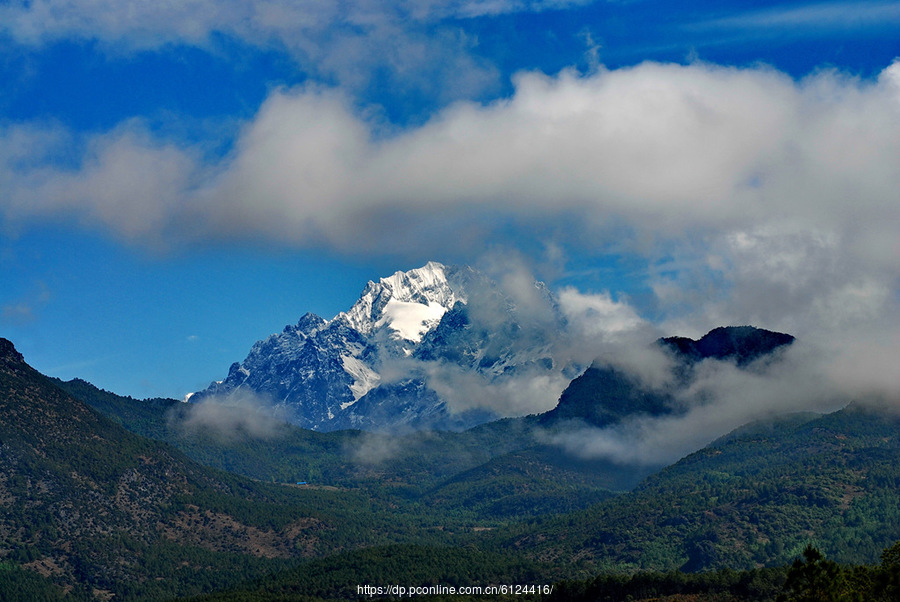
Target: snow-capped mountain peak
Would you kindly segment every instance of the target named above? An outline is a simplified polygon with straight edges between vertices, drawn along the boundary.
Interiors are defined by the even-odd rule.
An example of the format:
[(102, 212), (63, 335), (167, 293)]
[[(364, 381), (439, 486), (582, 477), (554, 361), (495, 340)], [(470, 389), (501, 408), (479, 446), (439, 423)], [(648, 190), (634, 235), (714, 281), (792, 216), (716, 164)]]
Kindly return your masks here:
[[(243, 362), (231, 365), (227, 378), (190, 397), (190, 402), (202, 402), (205, 397), (227, 395), (239, 390), (263, 395), (285, 409), (293, 422), (306, 428), (329, 430), (344, 428), (383, 429), (433, 428), (464, 428), (496, 417), (492, 402), (509, 399), (507, 412), (517, 413), (521, 397), (534, 389), (534, 396), (549, 387), (546, 403), (553, 403), (565, 383), (566, 364), (555, 361), (549, 339), (566, 326), (563, 322), (531, 324), (532, 312), (519, 313), (516, 301), (486, 275), (469, 267), (449, 267), (433, 261), (424, 266), (369, 282), (355, 304), (329, 321), (309, 313), (279, 332), (257, 342)], [(469, 393), (476, 382), (486, 386), (483, 405), (476, 404)], [(551, 315), (555, 299), (547, 291), (547, 304)]]
[(452, 271), (441, 263), (431, 261), (421, 268), (397, 272), (376, 282), (369, 282), (359, 299), (349, 311), (339, 314), (335, 320), (342, 320), (361, 334), (369, 334), (378, 328), (386, 326), (394, 333), (395, 338), (416, 342), (420, 341), (423, 335), (439, 323), (444, 313), (459, 301), (465, 303), (466, 297), (461, 287), (452, 285), (448, 273)]

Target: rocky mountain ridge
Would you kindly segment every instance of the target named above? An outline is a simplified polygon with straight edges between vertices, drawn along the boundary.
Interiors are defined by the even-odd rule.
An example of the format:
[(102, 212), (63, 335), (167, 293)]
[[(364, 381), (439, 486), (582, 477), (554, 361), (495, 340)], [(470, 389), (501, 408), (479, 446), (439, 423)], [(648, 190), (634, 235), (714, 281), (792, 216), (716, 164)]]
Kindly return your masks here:
[[(488, 386), (506, 383), (526, 372), (560, 376), (567, 369), (569, 379), (578, 372), (573, 367), (556, 363), (547, 341), (543, 341), (522, 321), (516, 301), (485, 275), (469, 267), (453, 267), (431, 262), (420, 268), (398, 273), (367, 284), (356, 304), (329, 320), (308, 313), (293, 325), (256, 343), (244, 361), (232, 364), (226, 378), (187, 398), (192, 402), (246, 395), (262, 396), (264, 403), (277, 407), (288, 420), (301, 427), (325, 431), (352, 428), (372, 430), (462, 429), (499, 417), (485, 400), (467, 399), (455, 405), (449, 398), (458, 391), (455, 382), (479, 382)], [(555, 298), (542, 283), (534, 282), (534, 293), (554, 308)], [(550, 329), (565, 329), (565, 318), (558, 312), (549, 318)]]

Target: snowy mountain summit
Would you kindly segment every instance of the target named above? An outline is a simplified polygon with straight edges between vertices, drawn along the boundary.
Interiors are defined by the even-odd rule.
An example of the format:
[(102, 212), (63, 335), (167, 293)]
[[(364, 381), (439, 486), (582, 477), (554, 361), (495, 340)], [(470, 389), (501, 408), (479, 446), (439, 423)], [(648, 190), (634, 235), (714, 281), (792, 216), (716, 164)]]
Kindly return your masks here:
[(189, 397), (192, 403), (211, 397), (249, 394), (260, 395), (277, 406), (298, 426), (326, 431), (348, 428), (373, 430), (436, 429), (462, 429), (500, 416), (533, 412), (533, 400), (525, 400), (523, 408), (516, 407), (521, 386), (535, 396), (544, 386), (550, 407), (574, 371), (555, 361), (549, 333), (565, 326), (553, 295), (538, 281), (525, 293), (545, 309), (540, 328), (533, 327), (534, 302), (529, 303), (529, 319), (523, 322), (518, 301), (486, 276), (470, 267), (453, 267), (431, 262), (420, 268), (401, 272), (368, 284), (355, 304), (329, 321), (308, 312), (295, 324), (256, 343), (244, 361), (232, 365), (226, 378)]
[[(396, 339), (419, 343), (424, 334), (438, 325), (444, 314), (458, 302), (466, 303), (464, 290), (456, 271), (435, 262), (430, 262), (423, 267), (405, 272), (399, 271), (387, 278), (382, 278), (378, 283), (370, 282), (359, 299), (349, 311), (339, 314), (336, 319), (344, 321), (347, 325), (366, 335), (386, 326)], [(451, 283), (448, 279), (448, 271), (456, 282)]]

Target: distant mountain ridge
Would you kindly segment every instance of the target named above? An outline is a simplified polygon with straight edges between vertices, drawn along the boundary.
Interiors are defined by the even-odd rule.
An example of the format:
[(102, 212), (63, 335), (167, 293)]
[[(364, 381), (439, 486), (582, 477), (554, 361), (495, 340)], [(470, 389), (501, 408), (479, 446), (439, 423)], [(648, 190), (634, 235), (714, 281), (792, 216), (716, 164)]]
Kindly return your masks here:
[[(225, 379), (187, 397), (192, 403), (214, 396), (227, 396), (247, 392), (264, 396), (270, 402), (287, 411), (288, 420), (301, 427), (325, 431), (352, 428), (372, 430), (396, 430), (430, 428), (460, 430), (499, 417), (483, 404), (475, 403), (467, 409), (452, 408), (445, 396), (455, 388), (445, 382), (461, 376), (490, 383), (513, 378), (524, 371), (558, 375), (569, 366), (558, 365), (547, 343), (520, 321), (516, 303), (485, 275), (470, 267), (453, 267), (430, 261), (424, 266), (368, 283), (353, 307), (330, 320), (308, 313), (295, 324), (256, 343), (243, 361), (232, 364)], [(555, 307), (555, 297), (541, 282), (534, 282), (535, 294), (546, 300), (547, 307)], [(549, 331), (565, 329), (565, 318), (557, 310), (549, 319)], [(479, 312), (492, 316), (489, 323), (480, 317)]]
[[(674, 406), (673, 389), (648, 389), (620, 369), (601, 363), (595, 363), (569, 385), (562, 394), (558, 406), (540, 417), (542, 424), (551, 424), (566, 420), (579, 420), (596, 427), (605, 427), (635, 415), (657, 416), (672, 413)], [(704, 360), (732, 361), (739, 367), (746, 367), (754, 361), (772, 358), (777, 351), (792, 344), (795, 338), (791, 335), (749, 326), (716, 327), (698, 340), (682, 337), (669, 337), (657, 339), (657, 345), (669, 351), (677, 362), (676, 369), (681, 377), (677, 380), (682, 383), (690, 380), (690, 367)]]
[(668, 337), (658, 340), (659, 344), (672, 350), (682, 359), (691, 363), (706, 359), (733, 360), (741, 367), (774, 352), (778, 348), (792, 344), (796, 338), (791, 335), (748, 326), (716, 327), (697, 341), (686, 337)]

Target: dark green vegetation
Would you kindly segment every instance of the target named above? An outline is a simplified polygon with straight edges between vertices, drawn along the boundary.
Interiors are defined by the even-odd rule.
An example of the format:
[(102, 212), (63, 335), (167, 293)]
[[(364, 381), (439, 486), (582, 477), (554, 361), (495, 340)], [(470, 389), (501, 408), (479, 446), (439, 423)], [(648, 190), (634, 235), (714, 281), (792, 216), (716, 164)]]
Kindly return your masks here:
[[(6, 561), (50, 577), (57, 583), (119, 593), (132, 589), (159, 596), (176, 591), (182, 575), (199, 584), (232, 571), (262, 570), (266, 565), (279, 566), (276, 562), (246, 554), (246, 546), (255, 534), (277, 557), (294, 555), (295, 545), (285, 532), (290, 528), (306, 529), (310, 538), (321, 526), (321, 520), (308, 511), (286, 505), (284, 501), (231, 476), (195, 465), (171, 448), (131, 434), (52, 385), (50, 381), (26, 365), (8, 341), (0, 340), (0, 499), (2, 503), (0, 545)], [(218, 521), (247, 536), (246, 542), (221, 537), (213, 525)], [(171, 579), (156, 580), (164, 574)], [(199, 521), (200, 527), (187, 526)]]
[[(555, 584), (551, 600), (673, 599), (690, 600), (801, 600), (820, 581), (851, 599), (896, 599), (900, 525), (900, 419), (875, 407), (853, 405), (831, 415), (794, 415), (743, 427), (622, 492), (638, 479), (628, 466), (572, 460), (542, 441), (540, 433), (567, 427), (534, 417), (490, 423), (463, 433), (420, 433), (395, 437), (351, 431), (323, 434), (283, 426), (261, 438), (251, 433), (182, 428), (191, 406), (172, 400), (135, 400), (99, 390), (81, 380), (64, 383), (44, 377), (27, 366), (6, 340), (0, 350), (0, 599), (67, 599), (81, 600), (112, 594), (118, 599), (289, 600), (356, 599), (356, 585), (430, 585)], [(567, 395), (568, 411), (581, 421), (599, 400), (587, 374)], [(809, 557), (790, 567), (811, 543), (835, 561)], [(535, 593), (498, 599), (542, 599)]]
[(642, 572), (634, 574), (602, 574), (586, 581), (565, 581), (556, 585), (552, 594), (546, 598), (550, 602), (619, 602), (625, 600), (663, 600), (699, 602), (759, 602), (775, 600), (784, 590), (787, 567), (776, 567), (741, 571), (725, 569), (700, 573), (668, 572)]
[(816, 549), (808, 545), (800, 558), (796, 559), (788, 571), (782, 594), (778, 596), (778, 601), (791, 602), (804, 602), (808, 601), (839, 602), (845, 601), (860, 602), (891, 602), (900, 599), (900, 541), (881, 553), (881, 563), (875, 566), (865, 565), (861, 566), (843, 565), (827, 559)]
[(900, 599), (900, 541), (882, 552), (880, 563), (869, 565), (840, 564), (827, 559), (816, 549), (808, 545), (792, 565), (738, 571), (726, 569), (696, 573), (645, 571), (631, 574), (606, 573), (581, 581), (565, 580), (547, 583), (547, 568), (517, 560), (514, 556), (485, 553), (473, 547), (449, 549), (398, 546), (368, 549), (307, 563), (295, 568), (249, 582), (231, 590), (197, 597), (194, 602), (306, 600), (310, 601), (369, 598), (394, 599), (398, 596), (363, 596), (357, 588), (361, 584), (416, 584), (464, 587), (472, 583), (513, 583), (523, 586), (517, 595), (479, 595), (427, 596), (428, 600), (541, 600), (547, 602), (604, 602), (664, 600), (690, 602), (844, 602), (857, 601), (890, 602)]
[(868, 565), (840, 564), (829, 559), (809, 544), (790, 566), (736, 571), (728, 569), (698, 573), (671, 572), (667, 573), (644, 572), (631, 575), (615, 574), (603, 574), (591, 580), (562, 582), (556, 585), (552, 594), (544, 598), (549, 602), (617, 602), (623, 600), (681, 600), (697, 602), (777, 601), (782, 602), (893, 602), (900, 599), (900, 541), (882, 552), (880, 563)]
[(725, 567), (744, 569), (788, 563), (811, 541), (843, 562), (875, 562), (881, 550), (900, 538), (900, 422), (897, 417), (874, 409), (852, 405), (834, 414), (794, 416), (744, 427), (646, 479), (630, 493), (565, 516), (553, 517), (505, 532), (497, 544), (528, 550), (533, 556), (548, 559), (578, 558), (599, 570), (672, 570), (695, 571)]
[[(487, 553), (474, 546), (444, 548), (402, 545), (397, 546), (369, 548), (302, 564), (293, 569), (255, 580), (232, 590), (199, 597), (196, 601), (281, 600), (295, 600), (302, 596), (310, 600), (356, 599), (387, 596), (362, 596), (357, 588), (366, 585), (381, 587), (396, 585), (407, 587), (436, 585), (458, 587), (464, 587), (476, 584), (545, 584), (551, 576), (546, 567), (510, 554)], [(509, 600), (538, 599), (542, 596), (534, 595), (529, 597), (509, 596)], [(485, 596), (462, 597), (455, 595), (450, 599), (485, 599)]]
[(81, 380), (55, 383), (135, 433), (165, 441), (201, 463), (263, 481), (359, 489), (380, 498), (387, 494), (398, 502), (469, 519), (481, 525), (495, 525), (499, 521), (584, 508), (636, 483), (642, 474), (639, 470), (602, 461), (582, 461), (560, 454), (557, 448), (541, 443), (535, 432), (546, 430), (535, 417), (497, 421), (462, 432), (418, 432), (400, 436), (352, 431), (321, 433), (284, 424), (263, 439), (236, 430), (225, 437), (215, 431), (181, 428), (193, 406), (172, 400), (136, 400), (103, 391)]
[(542, 415), (538, 419), (542, 425), (555, 425), (568, 420), (575, 420), (597, 427), (603, 427), (620, 422), (625, 418), (636, 413), (657, 416), (669, 413), (673, 402), (670, 394), (653, 391), (644, 391), (628, 376), (610, 367), (598, 366), (591, 366), (564, 391), (556, 408)]
[[(121, 599), (157, 599), (217, 589), (312, 558), (333, 558), (358, 550), (383, 573), (381, 550), (412, 550), (413, 558), (401, 566), (420, 566), (428, 557), (491, 557), (489, 578), (512, 583), (538, 571), (536, 562), (501, 552), (476, 552), (460, 547), (478, 539), (483, 530), (503, 527), (512, 517), (586, 506), (610, 495), (586, 462), (565, 463), (525, 436), (520, 421), (503, 421), (464, 433), (417, 434), (399, 439), (355, 432), (326, 435), (286, 427), (268, 442), (241, 434), (225, 438), (214, 432), (186, 431), (175, 426), (187, 406), (171, 400), (138, 401), (98, 390), (81, 380), (63, 384), (33, 371), (7, 340), (2, 342), (0, 374), (0, 442), (2, 469), (0, 476), (0, 554), (17, 591), (45, 591), (51, 600), (61, 592), (56, 585), (68, 588), (69, 596), (114, 595)], [(207, 468), (186, 457), (176, 446), (206, 463), (258, 476), (257, 481)], [(447, 567), (457, 580), (472, 572), (470, 564)], [(122, 425), (167, 442), (154, 441), (126, 430)], [(344, 566), (341, 556), (323, 562)], [(86, 398), (108, 418), (76, 397)], [(384, 548), (414, 543), (414, 548)]]

